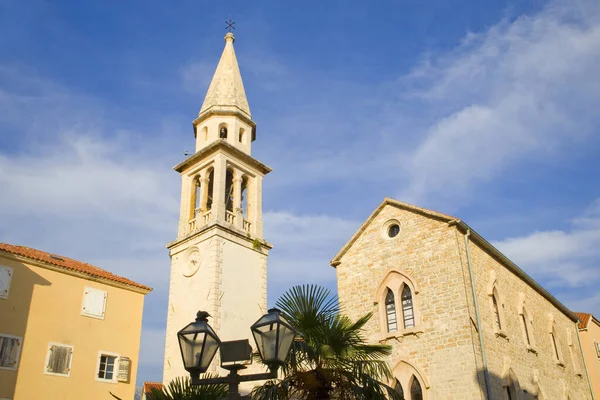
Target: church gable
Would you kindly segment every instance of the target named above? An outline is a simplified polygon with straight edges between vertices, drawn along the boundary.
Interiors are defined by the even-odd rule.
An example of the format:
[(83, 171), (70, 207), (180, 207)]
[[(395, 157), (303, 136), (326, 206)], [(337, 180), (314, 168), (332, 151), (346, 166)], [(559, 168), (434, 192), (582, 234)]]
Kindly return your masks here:
[(329, 264), (336, 268), (341, 262), (343, 257), (349, 252), (356, 247), (362, 250), (363, 242), (368, 242), (369, 246), (385, 247), (386, 244), (397, 246), (408, 236), (416, 232), (414, 228), (419, 225), (419, 231), (422, 231), (422, 224), (431, 224), (431, 228), (447, 226), (447, 222), (458, 220), (454, 217), (431, 210), (415, 206), (389, 198), (385, 198), (383, 202), (379, 205), (338, 253)]

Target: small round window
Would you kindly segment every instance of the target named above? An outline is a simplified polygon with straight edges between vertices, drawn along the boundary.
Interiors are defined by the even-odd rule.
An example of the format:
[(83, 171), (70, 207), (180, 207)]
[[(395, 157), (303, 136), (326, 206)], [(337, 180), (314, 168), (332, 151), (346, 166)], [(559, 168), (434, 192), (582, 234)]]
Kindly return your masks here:
[(393, 224), (389, 226), (388, 229), (387, 233), (390, 238), (394, 238), (395, 237), (399, 234), (400, 230), (400, 226), (397, 224)]

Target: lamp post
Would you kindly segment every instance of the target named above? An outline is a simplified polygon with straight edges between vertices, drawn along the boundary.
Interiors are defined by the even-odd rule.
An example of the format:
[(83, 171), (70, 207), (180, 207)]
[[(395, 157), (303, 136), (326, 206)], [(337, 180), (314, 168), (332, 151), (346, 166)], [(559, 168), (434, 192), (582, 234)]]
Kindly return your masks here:
[[(251, 331), (255, 340), (260, 357), (269, 369), (269, 373), (262, 373), (246, 375), (238, 375), (239, 370), (247, 368), (243, 365), (236, 364), (235, 361), (250, 361), (251, 350), (248, 340), (222, 342), (208, 323), (209, 313), (202, 311), (198, 311), (196, 320), (185, 327), (177, 333), (180, 348), (185, 369), (190, 373), (192, 384), (197, 385), (218, 384), (227, 383), (229, 387), (228, 399), (240, 399), (239, 383), (250, 381), (272, 379), (277, 377), (278, 368), (285, 363), (296, 335), (295, 329), (282, 316), (278, 309), (272, 308), (255, 323), (251, 326)], [(221, 367), (230, 371), (226, 377), (220, 377), (200, 379), (199, 375), (206, 372), (219, 347), (221, 351)], [(225, 364), (224, 359), (232, 363)]]

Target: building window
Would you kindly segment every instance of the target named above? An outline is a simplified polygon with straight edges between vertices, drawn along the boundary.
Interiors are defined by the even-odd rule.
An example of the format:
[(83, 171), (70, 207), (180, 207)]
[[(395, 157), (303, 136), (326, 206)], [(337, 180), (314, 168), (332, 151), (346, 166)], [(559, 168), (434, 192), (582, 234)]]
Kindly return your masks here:
[(411, 328), (415, 326), (415, 322), (413, 308), (412, 294), (410, 289), (408, 285), (404, 285), (401, 296), (404, 325), (404, 328)]
[(214, 173), (214, 169), (211, 168), (211, 169), (208, 174), (208, 185), (207, 206), (207, 210), (211, 210), (212, 208), (213, 199)]
[(495, 318), (496, 326), (498, 330), (502, 330), (502, 324), (500, 318), (500, 314), (498, 306), (497, 297), (494, 293), (492, 296), (493, 307), (495, 316)]
[(551, 332), (550, 333), (552, 345), (553, 350), (556, 361), (560, 362), (562, 360), (561, 359), (557, 342), (556, 337), (556, 335), (554, 327), (553, 327)]
[(106, 291), (89, 287), (85, 287), (84, 292), (82, 308), (82, 315), (100, 319), (104, 319), (106, 305), (107, 295)]
[(117, 382), (117, 372), (119, 355), (114, 353), (100, 352), (99, 354), (97, 370), (97, 380), (102, 381), (113, 382)]
[(531, 341), (528, 328), (528, 324), (526, 318), (524, 314), (521, 314), (522, 323), (525, 334), (526, 342), (527, 345), (531, 345)]
[(422, 388), (421, 385), (418, 380), (414, 375), (412, 380), (410, 392), (411, 392), (411, 400), (423, 400)]
[(507, 400), (512, 400), (513, 398), (512, 394), (511, 393), (511, 388), (508, 386), (506, 386), (506, 396)]
[(18, 367), (19, 356), (21, 350), (22, 338), (16, 336), (0, 334), (0, 369), (16, 370)]
[(600, 344), (599, 342), (595, 342), (595, 346), (598, 358), (600, 358)]
[(396, 313), (395, 300), (393, 292), (388, 288), (385, 300), (386, 313), (387, 319), (387, 328), (388, 332), (397, 331), (397, 318)]
[(219, 130), (219, 135), (220, 139), (227, 139), (227, 135), (228, 131), (226, 126), (221, 126)]
[[(380, 284), (375, 294), (374, 303), (378, 306), (380, 330), (382, 336), (381, 340), (385, 340), (391, 337), (390, 332), (398, 332), (392, 336), (400, 336), (416, 334), (420, 316), (418, 310), (418, 289), (409, 277), (398, 271), (392, 270), (386, 275)], [(403, 383), (404, 388), (408, 390), (407, 383)]]
[(399, 234), (400, 230), (400, 226), (397, 224), (392, 224), (388, 229), (388, 235), (390, 238), (394, 238), (395, 237)]
[(72, 359), (73, 357), (73, 346), (56, 343), (50, 343), (49, 346), (46, 361), (45, 374), (70, 377)]
[(238, 137), (239, 143), (244, 143), (244, 140), (245, 132), (243, 128), (240, 128), (239, 131), (239, 135)]
[(8, 299), (10, 285), (13, 273), (13, 269), (10, 267), (0, 266), (0, 299)]
[(404, 393), (401, 383), (396, 378), (396, 382), (394, 386), (394, 390), (399, 394), (401, 400), (405, 400)]

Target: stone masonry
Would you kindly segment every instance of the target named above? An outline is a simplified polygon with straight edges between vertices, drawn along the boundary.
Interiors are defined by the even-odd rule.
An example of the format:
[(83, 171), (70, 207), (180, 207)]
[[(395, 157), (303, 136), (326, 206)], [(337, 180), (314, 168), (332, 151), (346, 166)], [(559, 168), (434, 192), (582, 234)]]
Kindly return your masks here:
[[(485, 399), (487, 389), (469, 266), (470, 256), (488, 374), (489, 390), (493, 399), (515, 399), (592, 399), (578, 340), (575, 316), (547, 292), (463, 222), (453, 217), (392, 200), (386, 199), (331, 262), (336, 267), (339, 299), (344, 313), (354, 320), (367, 313), (374, 313), (365, 330), (369, 341), (390, 344), (394, 350), (388, 361), (407, 400), (411, 400), (410, 385), (415, 378), (423, 389), (423, 399)], [(415, 326), (404, 329), (401, 303), (397, 299), (398, 329), (388, 333), (384, 295), (389, 287), (399, 299), (402, 285), (411, 288)], [(400, 234), (390, 238), (387, 229), (392, 224), (400, 225)], [(500, 324), (498, 328), (492, 294), (496, 296)], [(528, 326), (529, 346), (523, 324), (525, 319)], [(555, 352), (551, 331), (557, 343)]]

